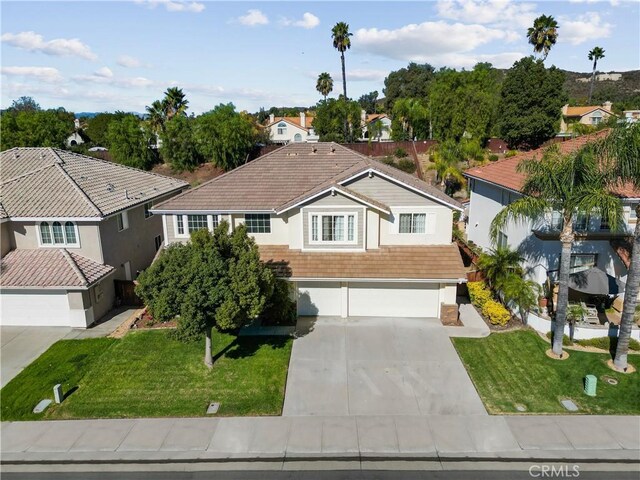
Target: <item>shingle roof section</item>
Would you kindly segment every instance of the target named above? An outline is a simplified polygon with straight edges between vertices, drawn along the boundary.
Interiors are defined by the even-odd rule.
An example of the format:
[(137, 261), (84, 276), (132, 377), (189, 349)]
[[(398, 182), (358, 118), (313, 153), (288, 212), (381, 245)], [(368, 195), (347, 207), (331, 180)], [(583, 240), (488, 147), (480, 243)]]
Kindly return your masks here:
[(259, 245), (261, 259), (274, 269), (277, 276), (293, 278), (342, 279), (349, 278), (428, 280), (426, 279), (465, 279), (466, 272), (457, 246), (453, 244), (447, 245), (403, 246), (384, 247), (364, 252), (305, 252), (278, 245)]
[(187, 182), (67, 151), (50, 148), (15, 148), (0, 153), (0, 201), (8, 217), (62, 217), (99, 218), (188, 186)]
[(361, 173), (373, 169), (412, 187), (447, 204), (460, 208), (460, 204), (436, 188), (413, 176), (334, 143), (290, 143), (194, 189), (172, 198), (155, 208), (161, 211), (280, 211)]
[(82, 289), (89, 287), (114, 270), (112, 266), (100, 264), (87, 258), (63, 249), (50, 249), (16, 249), (6, 254), (2, 259), (0, 265), (0, 285), (4, 288), (78, 288)]

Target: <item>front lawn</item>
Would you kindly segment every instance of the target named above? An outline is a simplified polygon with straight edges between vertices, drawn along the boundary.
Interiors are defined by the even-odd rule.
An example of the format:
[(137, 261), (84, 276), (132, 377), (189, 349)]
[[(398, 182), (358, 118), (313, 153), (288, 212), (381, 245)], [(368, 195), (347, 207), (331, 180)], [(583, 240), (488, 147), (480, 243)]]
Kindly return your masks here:
[[(292, 339), (284, 337), (237, 337), (227, 334), (213, 333), (213, 353), (218, 356), (211, 371), (203, 364), (204, 342), (184, 343), (170, 338), (166, 331), (130, 332), (121, 340), (101, 339), (62, 341), (55, 344), (0, 391), (2, 420), (150, 417), (189, 416), (203, 416), (209, 401), (221, 402), (219, 414), (224, 416), (247, 415), (277, 415), (281, 413)], [(52, 405), (41, 415), (30, 413), (38, 401), (44, 398), (52, 398), (52, 388), (55, 383), (63, 383), (65, 391), (77, 387), (61, 405)]]
[[(534, 332), (527, 329), (506, 333), (495, 333), (482, 339), (454, 338), (453, 342), (488, 411), (493, 414), (508, 414), (519, 413), (515, 404), (525, 405), (527, 413), (548, 413), (565, 414), (570, 413), (560, 404), (559, 399), (571, 398), (579, 407), (579, 414), (640, 414), (640, 373), (626, 374), (614, 372), (606, 366), (606, 361), (610, 359), (610, 355), (568, 350), (570, 357), (565, 361), (552, 360), (545, 355), (545, 351), (551, 347)], [(596, 398), (583, 394), (583, 379), (588, 374), (594, 374), (598, 379)], [(605, 375), (619, 380), (615, 387), (604, 382), (601, 377)], [(639, 364), (636, 356), (629, 356), (630, 362), (637, 368)]]

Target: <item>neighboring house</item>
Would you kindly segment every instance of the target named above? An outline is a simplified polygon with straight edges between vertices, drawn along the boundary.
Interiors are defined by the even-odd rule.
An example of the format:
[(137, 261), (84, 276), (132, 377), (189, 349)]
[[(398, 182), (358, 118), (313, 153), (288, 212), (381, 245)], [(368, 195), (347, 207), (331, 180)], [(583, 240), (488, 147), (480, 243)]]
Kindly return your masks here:
[(273, 114), (269, 115), (269, 120), (266, 126), (270, 133), (270, 141), (277, 144), (298, 143), (313, 143), (317, 142), (319, 137), (316, 135), (312, 125), (314, 117), (307, 114), (301, 111), (298, 117), (277, 117)]
[(0, 226), (1, 230), (0, 301), (1, 325), (65, 326), (86, 327), (98, 320), (113, 308), (116, 298), (114, 280), (131, 281), (150, 264), (162, 242), (162, 219), (149, 213), (152, 205), (179, 192), (188, 186), (185, 182), (62, 150), (50, 148), (16, 148), (0, 153)]
[(625, 110), (623, 113), (624, 120), (628, 123), (635, 123), (639, 121), (640, 121), (640, 110)]
[[(521, 190), (525, 177), (517, 171), (518, 163), (527, 158), (540, 158), (544, 150), (538, 149), (467, 170), (464, 175), (469, 178), (470, 196), (467, 230), (468, 239), (484, 249), (494, 248), (489, 233), (491, 222), (504, 207), (521, 196)], [(573, 245), (571, 260), (571, 271), (575, 272), (595, 266), (626, 283), (627, 267), (618, 251), (618, 242), (632, 233), (636, 223), (634, 206), (640, 201), (640, 192), (628, 187), (617, 191), (624, 205), (625, 231), (613, 231), (597, 216), (578, 216), (575, 220), (574, 228), (583, 237)], [(549, 275), (554, 280), (558, 272), (561, 247), (559, 237), (561, 218), (559, 212), (550, 212), (543, 222), (510, 223), (498, 236), (497, 245), (505, 245), (518, 250), (525, 258), (525, 267), (536, 282), (543, 284)], [(586, 143), (602, 136), (606, 131), (573, 139), (557, 144), (563, 154), (575, 151)]]
[(562, 113), (559, 136), (568, 136), (573, 133), (572, 124), (579, 123), (591, 126), (597, 126), (607, 121), (610, 116), (615, 116), (611, 109), (613, 104), (610, 102), (604, 102), (602, 106), (588, 106), (572, 107), (567, 104), (562, 107)]
[(85, 137), (82, 131), (79, 119), (74, 119), (74, 127), (75, 129), (73, 133), (66, 138), (65, 143), (67, 147), (80, 145), (85, 143)]
[(334, 143), (301, 144), (291, 143), (153, 208), (153, 213), (163, 215), (167, 242), (187, 242), (191, 232), (203, 228), (213, 229), (223, 220), (229, 222), (232, 229), (244, 224), (259, 246), (262, 259), (274, 268), (278, 276), (290, 280), (299, 315), (409, 317), (440, 317), (442, 305), (456, 307), (456, 284), (467, 281), (458, 248), (452, 241), (452, 212), (462, 210), (461, 205), (434, 187), (412, 176)]
[(372, 140), (375, 141), (391, 141), (391, 119), (385, 113), (377, 114), (367, 114), (364, 109), (361, 111), (362, 133), (362, 140), (369, 140), (369, 126), (376, 121), (380, 121), (383, 127), (381, 134)]

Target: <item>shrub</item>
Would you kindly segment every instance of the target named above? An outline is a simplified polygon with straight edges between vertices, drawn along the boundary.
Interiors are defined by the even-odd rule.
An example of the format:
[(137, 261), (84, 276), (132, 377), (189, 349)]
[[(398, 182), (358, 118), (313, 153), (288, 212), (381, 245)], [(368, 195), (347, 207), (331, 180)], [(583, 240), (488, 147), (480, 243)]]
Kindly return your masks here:
[(505, 153), (505, 158), (507, 158), (512, 157), (517, 155), (519, 153), (515, 150), (510, 150)]
[(275, 283), (273, 293), (264, 311), (261, 316), (263, 320), (262, 325), (295, 325), (297, 317), (296, 304), (291, 299), (291, 292), (292, 284), (282, 279), (277, 279)]
[(395, 166), (395, 161), (393, 157), (391, 156), (386, 156), (381, 160), (382, 162), (383, 163), (387, 165), (394, 166)]
[(492, 295), (490, 291), (486, 286), (484, 282), (479, 281), (477, 282), (468, 282), (467, 285), (471, 302), (475, 306), (479, 309), (482, 309), (484, 305), (487, 301), (492, 300)]
[(500, 303), (494, 300), (490, 299), (483, 304), (482, 310), (482, 314), (489, 319), (490, 323), (494, 325), (505, 325), (510, 321), (511, 315), (509, 311)]
[(399, 161), (395, 167), (407, 173), (413, 173), (415, 172), (417, 167), (416, 166), (414, 162), (410, 159), (405, 158), (400, 160)]
[(498, 160), (499, 158), (497, 154), (490, 154), (488, 157), (488, 159), (492, 162), (494, 162)]
[(401, 147), (398, 147), (394, 152), (394, 156), (399, 159), (401, 159), (407, 157), (408, 155), (406, 151), (406, 150)]

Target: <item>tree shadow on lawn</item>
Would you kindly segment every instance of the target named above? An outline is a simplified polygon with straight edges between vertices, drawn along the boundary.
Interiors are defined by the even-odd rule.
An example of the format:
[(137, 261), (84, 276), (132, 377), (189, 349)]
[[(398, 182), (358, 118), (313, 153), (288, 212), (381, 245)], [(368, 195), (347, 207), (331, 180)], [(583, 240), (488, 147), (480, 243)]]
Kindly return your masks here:
[(253, 356), (259, 349), (265, 346), (269, 346), (273, 349), (279, 349), (285, 347), (290, 337), (282, 336), (237, 336), (237, 333), (234, 340), (227, 345), (221, 350), (213, 355), (213, 361), (214, 363), (223, 356), (233, 359), (244, 358)]

